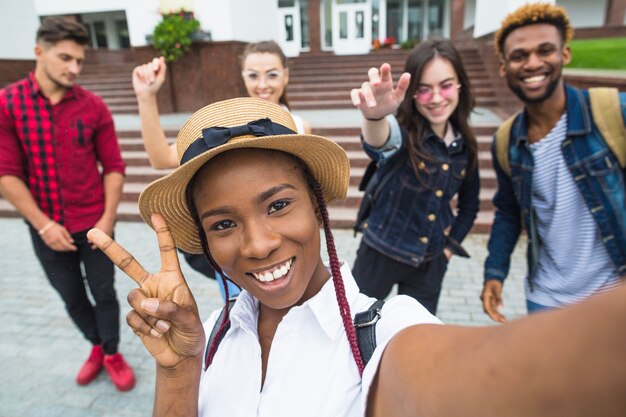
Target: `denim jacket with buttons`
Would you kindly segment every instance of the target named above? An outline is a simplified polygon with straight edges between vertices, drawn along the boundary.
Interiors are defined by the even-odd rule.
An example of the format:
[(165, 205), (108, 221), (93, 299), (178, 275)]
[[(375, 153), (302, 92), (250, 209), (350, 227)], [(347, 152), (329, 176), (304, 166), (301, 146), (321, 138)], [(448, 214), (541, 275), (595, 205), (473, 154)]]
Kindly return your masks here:
[[(479, 175), (477, 167), (468, 171), (468, 161), (469, 149), (460, 136), (448, 147), (433, 132), (429, 132), (424, 139), (424, 148), (433, 158), (429, 161), (424, 161), (419, 164), (426, 186), (419, 181), (408, 158), (407, 148), (410, 144), (407, 130), (399, 126), (394, 116), (387, 116), (391, 131), (389, 140), (380, 148), (374, 148), (363, 142), (364, 151), (376, 161), (383, 176), (396, 163), (402, 164), (381, 192), (364, 226), (363, 241), (372, 248), (395, 260), (415, 267), (441, 254), (446, 247), (459, 256), (470, 257), (460, 244), (471, 228), (479, 209)], [(452, 198), (458, 194), (457, 215), (453, 213), (450, 203)]]
[[(620, 167), (616, 158), (601, 136), (592, 119), (588, 92), (566, 85), (566, 107), (568, 123), (566, 137), (561, 146), (565, 161), (585, 202), (597, 225), (603, 242), (620, 276), (626, 274), (626, 209), (625, 170)], [(485, 263), (484, 279), (504, 280), (508, 274), (511, 254), (523, 227), (528, 231), (527, 261), (529, 282), (532, 290), (532, 279), (538, 257), (540, 242), (534, 222), (534, 214), (532, 207), (533, 157), (528, 145), (526, 115), (523, 111), (515, 120), (511, 128), (509, 160), (511, 171), (510, 178), (500, 167), (497, 160), (494, 140), (492, 148), (492, 156), (498, 182), (498, 190), (493, 199), (496, 211), (488, 247), (489, 254)], [(619, 93), (622, 115), (626, 124), (626, 93)]]

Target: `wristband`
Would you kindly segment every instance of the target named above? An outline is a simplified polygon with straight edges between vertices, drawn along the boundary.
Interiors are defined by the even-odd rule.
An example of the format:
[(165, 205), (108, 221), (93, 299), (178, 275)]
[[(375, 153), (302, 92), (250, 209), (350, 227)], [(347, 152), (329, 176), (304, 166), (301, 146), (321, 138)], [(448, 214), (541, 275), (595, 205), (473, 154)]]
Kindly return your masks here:
[(38, 231), (39, 236), (42, 237), (47, 231), (53, 227), (56, 223), (54, 220), (52, 220), (48, 223)]
[(372, 118), (366, 117), (364, 116), (365, 119), (369, 121), (380, 121), (386, 118), (386, 116), (383, 116), (379, 118)]

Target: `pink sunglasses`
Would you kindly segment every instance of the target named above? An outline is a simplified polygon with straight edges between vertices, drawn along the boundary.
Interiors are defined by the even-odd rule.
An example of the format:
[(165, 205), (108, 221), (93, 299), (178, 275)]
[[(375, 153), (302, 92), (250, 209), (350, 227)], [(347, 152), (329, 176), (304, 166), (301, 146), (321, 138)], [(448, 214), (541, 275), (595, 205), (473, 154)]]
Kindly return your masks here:
[(413, 97), (417, 102), (421, 104), (425, 104), (431, 101), (438, 89), (438, 93), (442, 98), (447, 99), (453, 98), (458, 92), (461, 87), (461, 84), (451, 82), (447, 82), (438, 87), (422, 86), (418, 87), (416, 92)]

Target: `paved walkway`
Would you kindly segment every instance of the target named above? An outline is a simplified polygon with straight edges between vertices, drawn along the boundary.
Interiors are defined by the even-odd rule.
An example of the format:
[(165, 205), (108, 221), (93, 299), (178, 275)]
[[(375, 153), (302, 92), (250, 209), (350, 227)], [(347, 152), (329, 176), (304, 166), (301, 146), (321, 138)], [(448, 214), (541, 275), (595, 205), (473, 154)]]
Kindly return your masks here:
[[(126, 325), (124, 317), (129, 309), (125, 296), (135, 284), (120, 272), (117, 273), (116, 285), (122, 309), (122, 329), (120, 350), (136, 371), (137, 385), (131, 392), (118, 393), (104, 372), (87, 387), (79, 387), (73, 382), (77, 371), (87, 356), (90, 346), (81, 337), (70, 321), (57, 294), (49, 285), (34, 255), (25, 224), (21, 219), (0, 219), (1, 238), (0, 243), (0, 317), (0, 364), (0, 417), (143, 417), (150, 416), (153, 398), (154, 363), (139, 341)], [(478, 297), (482, 283), (482, 263), (485, 257), (486, 235), (470, 235), (465, 245), (472, 259), (453, 258), (446, 276), (438, 315), (444, 322), (471, 325), (487, 325), (489, 320), (482, 311)], [(158, 251), (152, 231), (142, 223), (122, 223), (116, 227), (117, 240), (134, 254), (147, 269), (157, 269), (159, 264)], [(505, 314), (511, 318), (525, 313), (522, 289), (524, 272), (523, 245), (522, 241), (515, 252), (511, 276), (505, 288)], [(211, 310), (221, 307), (220, 296), (215, 281), (206, 279), (191, 270), (183, 261), (183, 269), (201, 310), (202, 317), (206, 318)], [(346, 230), (335, 230), (335, 237), (340, 257), (352, 264), (359, 240)]]

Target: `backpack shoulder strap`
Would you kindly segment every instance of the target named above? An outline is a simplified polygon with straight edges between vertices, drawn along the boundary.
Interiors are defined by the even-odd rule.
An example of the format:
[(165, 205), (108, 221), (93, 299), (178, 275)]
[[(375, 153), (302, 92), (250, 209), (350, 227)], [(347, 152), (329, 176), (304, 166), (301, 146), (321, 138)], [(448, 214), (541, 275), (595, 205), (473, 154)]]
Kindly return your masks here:
[(604, 140), (616, 157), (622, 169), (626, 167), (626, 128), (624, 124), (619, 97), (619, 93), (616, 88), (602, 87), (597, 87), (588, 89), (591, 110), (593, 119)]
[(500, 125), (496, 133), (495, 143), (496, 149), (496, 155), (498, 163), (501, 169), (509, 176), (511, 175), (511, 170), (509, 162), (509, 154), (510, 134), (513, 123), (520, 112), (517, 112)]
[(357, 341), (362, 359), (366, 366), (372, 356), (377, 344), (376, 339), (376, 334), (375, 330), (377, 321), (380, 319), (382, 307), (385, 302), (384, 300), (376, 300), (368, 309), (355, 315), (354, 324), (356, 332)]
[[(205, 364), (207, 363), (208, 359), (209, 350), (214, 340), (217, 336), (218, 331), (226, 310), (226, 307), (223, 307), (213, 327), (210, 335), (207, 341), (205, 352)], [(229, 298), (228, 303), (228, 311), (230, 312), (236, 301), (237, 297), (237, 296)], [(230, 327), (230, 321), (228, 321), (224, 330), (219, 337), (218, 343), (219, 344)]]

